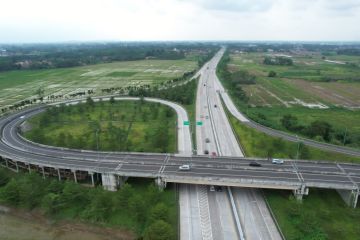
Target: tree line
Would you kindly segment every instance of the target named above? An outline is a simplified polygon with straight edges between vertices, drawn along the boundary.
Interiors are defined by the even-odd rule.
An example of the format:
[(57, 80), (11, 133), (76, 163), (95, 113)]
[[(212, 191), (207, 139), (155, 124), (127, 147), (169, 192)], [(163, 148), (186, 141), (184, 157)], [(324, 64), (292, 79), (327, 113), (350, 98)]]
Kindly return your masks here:
[(359, 145), (360, 141), (360, 136), (356, 136), (356, 135), (350, 132), (346, 132), (347, 129), (341, 130), (334, 128), (331, 124), (324, 120), (316, 120), (312, 122), (308, 125), (304, 125), (300, 124), (297, 117), (290, 114), (285, 114), (280, 120), (281, 125), (286, 129), (293, 132), (312, 138), (319, 141), (323, 141), (340, 145)]
[(247, 103), (249, 99), (245, 92), (242, 88), (241, 84), (255, 84), (256, 77), (245, 70), (238, 71), (234, 72), (230, 72), (228, 69), (227, 65), (230, 61), (230, 57), (228, 52), (225, 52), (217, 67), (217, 73), (219, 77), (222, 81), (229, 93), (237, 99), (245, 103)]
[(166, 44), (153, 42), (154, 43), (107, 43), (59, 44), (43, 44), (5, 45), (1, 47), (7, 51), (0, 58), (0, 72), (3, 71), (27, 69), (40, 69), (63, 68), (118, 61), (129, 61), (156, 58), (154, 59), (173, 60), (185, 58), (185, 54), (194, 50), (199, 51), (199, 65), (203, 63), (214, 50), (217, 47), (208, 44), (170, 43)]
[[(90, 188), (85, 187), (70, 181), (61, 182), (53, 179), (44, 179), (36, 173), (30, 174), (20, 173), (14, 177), (6, 170), (0, 167), (0, 203), (16, 207), (24, 208), (30, 210), (35, 209), (39, 209), (48, 216), (54, 218), (77, 219), (92, 223), (118, 225), (135, 231), (140, 238), (138, 239), (155, 240), (167, 240), (176, 239), (176, 213), (174, 217), (174, 209), (176, 209), (176, 201), (175, 197), (169, 202), (169, 194), (165, 191), (160, 191), (154, 184), (149, 182), (135, 183), (135, 187), (130, 184), (124, 184), (118, 192), (111, 192), (103, 190), (102, 187)], [(126, 220), (126, 222), (112, 222), (118, 217)], [(140, 192), (138, 185), (142, 187)]]
[(195, 101), (196, 92), (194, 90), (197, 86), (197, 81), (192, 80), (184, 84), (177, 85), (172, 87), (170, 86), (167, 88), (161, 88), (157, 87), (149, 88), (143, 86), (139, 87), (131, 87), (129, 90), (129, 96), (144, 97), (153, 97), (170, 100), (171, 101), (177, 102), (181, 104), (188, 105), (193, 104)]

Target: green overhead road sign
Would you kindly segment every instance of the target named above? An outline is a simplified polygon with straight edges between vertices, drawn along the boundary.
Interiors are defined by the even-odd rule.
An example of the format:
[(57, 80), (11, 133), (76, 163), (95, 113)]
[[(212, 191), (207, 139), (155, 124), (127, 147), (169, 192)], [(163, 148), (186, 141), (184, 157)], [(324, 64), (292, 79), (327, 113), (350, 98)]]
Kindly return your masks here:
[(186, 126), (189, 126), (190, 124), (190, 122), (189, 121), (185, 121), (182, 123)]
[(203, 122), (202, 121), (198, 121), (197, 120), (196, 125), (201, 126), (203, 125)]

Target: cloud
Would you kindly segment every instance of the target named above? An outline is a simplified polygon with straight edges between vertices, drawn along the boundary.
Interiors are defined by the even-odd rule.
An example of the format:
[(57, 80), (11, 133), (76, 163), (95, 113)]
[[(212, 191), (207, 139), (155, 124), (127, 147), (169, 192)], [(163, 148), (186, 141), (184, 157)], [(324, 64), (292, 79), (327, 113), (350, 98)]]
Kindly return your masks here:
[(261, 12), (270, 9), (274, 2), (277, 2), (273, 0), (255, 0), (257, 1), (251, 0), (181, 0), (184, 1), (188, 1), (196, 4), (206, 9), (211, 10), (221, 11), (242, 12)]

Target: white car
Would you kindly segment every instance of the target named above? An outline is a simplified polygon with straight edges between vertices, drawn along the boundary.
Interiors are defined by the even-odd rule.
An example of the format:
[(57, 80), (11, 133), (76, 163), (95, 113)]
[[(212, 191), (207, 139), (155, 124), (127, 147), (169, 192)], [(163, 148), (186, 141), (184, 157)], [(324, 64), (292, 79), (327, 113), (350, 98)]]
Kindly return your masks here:
[(190, 165), (187, 164), (179, 166), (179, 170), (182, 171), (190, 171), (191, 167), (190, 169)]
[(272, 158), (272, 163), (275, 164), (283, 164), (284, 162), (284, 160), (274, 158), (273, 160)]
[(212, 193), (213, 192), (215, 191), (215, 188), (212, 184), (209, 189)]

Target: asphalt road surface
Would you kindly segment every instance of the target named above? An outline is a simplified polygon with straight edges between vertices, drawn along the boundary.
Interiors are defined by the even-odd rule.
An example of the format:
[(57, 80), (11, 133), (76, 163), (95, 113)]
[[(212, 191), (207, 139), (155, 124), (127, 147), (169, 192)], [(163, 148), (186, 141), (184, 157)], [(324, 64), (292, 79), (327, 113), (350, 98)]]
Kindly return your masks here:
[[(224, 188), (222, 192), (213, 192), (210, 196), (216, 199), (209, 199), (210, 207), (212, 214), (211, 220), (214, 231), (213, 230), (214, 239), (238, 239), (244, 237), (247, 239), (282, 239), (262, 197), (257, 190), (247, 189), (239, 189), (235, 188), (231, 189)], [(206, 150), (213, 154), (213, 152), (221, 156), (235, 156), (244, 157), (243, 153), (237, 141), (227, 117), (221, 101), (219, 93), (222, 87), (216, 75), (216, 67), (223, 54), (224, 50), (222, 48), (208, 64), (207, 70), (200, 79), (197, 100), (197, 116), (201, 122), (205, 116), (203, 125), (197, 127), (198, 139), (198, 151), (205, 153)], [(255, 208), (247, 207), (250, 203), (255, 203)], [(235, 205), (232, 205), (229, 198), (233, 198)], [(252, 219), (245, 217), (246, 213), (250, 214)], [(212, 145), (203, 140), (208, 139)], [(238, 114), (238, 117), (242, 118), (242, 116)], [(256, 195), (256, 201), (253, 200)], [(252, 175), (256, 174), (247, 172)], [(234, 104), (230, 106), (234, 108)]]

